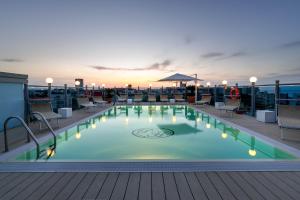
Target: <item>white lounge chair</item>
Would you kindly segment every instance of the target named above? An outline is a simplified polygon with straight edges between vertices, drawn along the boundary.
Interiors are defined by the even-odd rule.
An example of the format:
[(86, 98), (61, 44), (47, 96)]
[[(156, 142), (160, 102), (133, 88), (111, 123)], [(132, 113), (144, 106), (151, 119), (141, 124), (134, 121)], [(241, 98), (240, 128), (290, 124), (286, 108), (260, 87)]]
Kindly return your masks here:
[(160, 97), (160, 101), (163, 102), (169, 102), (168, 95), (165, 95), (161, 94)]
[[(50, 122), (52, 120), (56, 120), (57, 122), (57, 126), (59, 126), (59, 119), (63, 116), (54, 112), (53, 111), (52, 106), (50, 102), (45, 102), (47, 103), (31, 103), (30, 106), (31, 112), (39, 112), (43, 114), (46, 120), (48, 120)], [(38, 120), (40, 125), (40, 130), (41, 128), (41, 120), (42, 120), (40, 116), (38, 115), (34, 115), (34, 117)]]
[(134, 102), (142, 102), (143, 96), (142, 94), (135, 94), (134, 98)]
[(278, 105), (278, 124), (280, 128), (281, 132), (281, 137), (282, 139), (291, 140), (300, 141), (300, 106), (282, 105)]
[(156, 95), (152, 94), (149, 94), (148, 97), (148, 102), (156, 102)]
[(231, 112), (231, 116), (233, 116), (233, 112), (237, 111), (239, 109), (240, 105), (240, 99), (227, 99), (224, 105), (225, 106), (221, 106), (217, 108), (218, 110), (222, 111)]
[(202, 95), (202, 97), (200, 101), (196, 101), (196, 105), (205, 105), (210, 103), (211, 101), (212, 96), (210, 95)]
[(175, 97), (175, 101), (178, 102), (185, 102), (185, 98), (184, 100), (183, 95), (179, 94), (175, 94), (174, 97)]
[(126, 102), (128, 98), (128, 96), (126, 95), (120, 95), (120, 97), (118, 97), (118, 102)]
[(104, 101), (102, 96), (96, 96), (98, 97), (93, 97), (93, 99), (96, 104), (103, 105), (107, 103), (107, 101)]
[(93, 108), (97, 107), (96, 106), (93, 102), (89, 101), (90, 100), (86, 97), (79, 97), (78, 99), (77, 97), (78, 105), (79, 105), (83, 107), (88, 110), (88, 109)]

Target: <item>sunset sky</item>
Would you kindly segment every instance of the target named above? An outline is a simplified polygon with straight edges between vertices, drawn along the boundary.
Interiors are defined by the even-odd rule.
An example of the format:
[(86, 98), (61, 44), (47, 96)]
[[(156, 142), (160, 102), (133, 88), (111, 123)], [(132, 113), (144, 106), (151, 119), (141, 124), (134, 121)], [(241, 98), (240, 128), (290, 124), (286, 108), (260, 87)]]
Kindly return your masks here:
[(161, 86), (156, 80), (177, 72), (189, 75), (197, 73), (199, 77), (214, 84), (219, 84), (221, 80), (225, 79), (232, 83), (248, 84), (250, 76), (255, 75), (259, 79), (258, 83), (273, 83), (277, 78), (284, 82), (300, 82), (300, 1), (285, 0), (229, 1), (218, 0), (212, 1), (172, 0), (121, 0), (93, 1), (59, 0), (55, 1), (3, 0), (0, 5), (0, 71), (28, 74), (30, 84), (45, 84), (45, 77), (53, 77), (55, 86), (65, 83), (74, 84), (74, 78), (84, 78), (86, 84), (94, 83), (99, 84), (104, 83), (108, 86), (121, 86), (127, 83), (131, 83), (135, 86), (145, 86), (150, 83), (156, 86)]

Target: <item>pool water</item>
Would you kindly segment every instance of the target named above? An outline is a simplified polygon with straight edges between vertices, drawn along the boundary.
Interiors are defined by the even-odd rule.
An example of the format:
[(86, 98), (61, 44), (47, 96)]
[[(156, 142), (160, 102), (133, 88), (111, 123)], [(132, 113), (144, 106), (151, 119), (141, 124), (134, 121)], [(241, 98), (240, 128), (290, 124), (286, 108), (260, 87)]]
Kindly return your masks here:
[[(206, 114), (196, 111), (192, 108), (187, 106), (115, 106), (98, 116), (88, 120), (84, 123), (79, 124), (60, 134), (57, 138), (57, 148), (53, 151), (47, 150), (45, 155), (37, 159), (41, 161), (123, 161), (134, 160), (138, 161), (149, 160), (175, 160), (179, 161), (222, 160), (287, 159), (295, 159), (296, 157), (280, 149), (270, 145), (244, 132), (242, 132), (223, 123)], [(31, 161), (36, 160), (36, 150), (33, 149), (18, 156), (13, 160)], [(45, 149), (53, 143), (52, 138), (40, 147)]]

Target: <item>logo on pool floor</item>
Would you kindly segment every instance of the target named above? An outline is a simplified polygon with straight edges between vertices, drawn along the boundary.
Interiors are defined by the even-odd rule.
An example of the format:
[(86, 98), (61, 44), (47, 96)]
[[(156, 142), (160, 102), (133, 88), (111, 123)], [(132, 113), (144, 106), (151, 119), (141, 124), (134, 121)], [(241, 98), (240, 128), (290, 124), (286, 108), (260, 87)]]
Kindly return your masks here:
[(137, 137), (144, 138), (148, 138), (152, 139), (159, 138), (165, 138), (174, 135), (174, 131), (169, 129), (163, 128), (160, 129), (156, 128), (157, 129), (149, 128), (140, 128), (142, 129), (137, 129), (132, 131), (132, 134)]

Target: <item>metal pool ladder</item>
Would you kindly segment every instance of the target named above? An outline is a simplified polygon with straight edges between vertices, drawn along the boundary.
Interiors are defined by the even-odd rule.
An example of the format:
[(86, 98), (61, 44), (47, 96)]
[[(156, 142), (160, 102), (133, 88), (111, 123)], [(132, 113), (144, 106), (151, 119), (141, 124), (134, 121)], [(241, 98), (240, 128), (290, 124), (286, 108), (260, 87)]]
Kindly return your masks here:
[[(8, 122), (12, 119), (17, 119), (26, 130), (27, 132), (27, 142), (30, 142), (30, 139), (31, 137), (36, 145), (36, 149), (37, 159), (41, 157), (41, 153), (43, 157), (46, 151), (44, 148), (41, 152), (40, 149), (40, 144), (38, 141), (38, 140), (31, 130), (22, 118), (18, 116), (12, 116), (8, 118), (7, 118), (4, 123), (4, 140), (5, 152), (7, 152), (9, 151), (8, 147), (7, 136), (7, 128)], [(48, 147), (52, 148), (51, 149), (52, 152), (56, 147), (56, 136), (53, 130), (48, 122), (42, 113), (38, 112), (32, 112), (32, 115), (36, 115), (40, 117), (39, 121), (40, 120), (43, 121), (49, 130), (53, 137), (54, 141), (54, 143)]]

